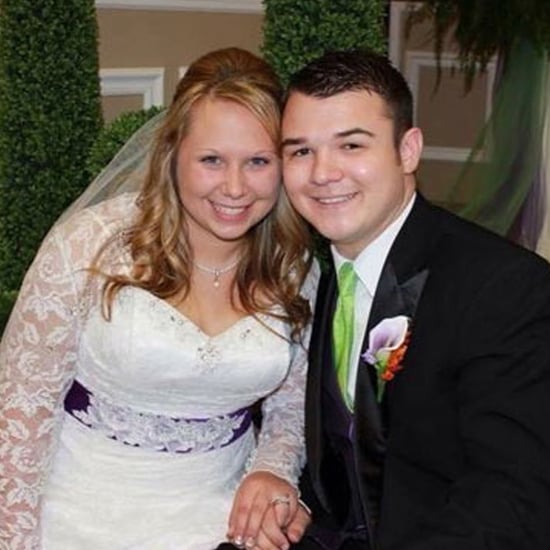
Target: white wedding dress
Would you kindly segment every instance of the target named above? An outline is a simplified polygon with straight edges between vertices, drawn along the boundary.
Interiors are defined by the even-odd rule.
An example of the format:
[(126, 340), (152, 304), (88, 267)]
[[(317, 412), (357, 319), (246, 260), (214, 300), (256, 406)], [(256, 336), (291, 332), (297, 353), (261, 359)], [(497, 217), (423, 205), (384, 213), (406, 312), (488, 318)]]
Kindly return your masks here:
[[(244, 317), (219, 335), (208, 336), (173, 307), (143, 290), (126, 286), (116, 298), (110, 323), (103, 318), (97, 303), (98, 281), (89, 285), (86, 269), (100, 246), (135, 214), (134, 195), (126, 194), (86, 210), (51, 231), (29, 271), (2, 343), (0, 374), (0, 549), (87, 550), (211, 550), (224, 540), (234, 491), (245, 471), (269, 470), (295, 484), (304, 460), (303, 419), (306, 354), (304, 348), (279, 336), (289, 336), (289, 327), (270, 316)], [(247, 408), (263, 396), (263, 421), (260, 435), (256, 437)], [(313, 300), (318, 268), (313, 270), (304, 288), (304, 295)], [(127, 269), (128, 259), (125, 250), (118, 250), (120, 271)]]

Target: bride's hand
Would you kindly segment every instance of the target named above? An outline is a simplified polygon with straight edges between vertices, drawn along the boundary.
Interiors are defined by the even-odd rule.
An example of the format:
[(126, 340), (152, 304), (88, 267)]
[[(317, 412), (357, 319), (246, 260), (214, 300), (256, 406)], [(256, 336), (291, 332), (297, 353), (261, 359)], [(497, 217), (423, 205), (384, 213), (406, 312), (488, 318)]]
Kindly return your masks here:
[(283, 531), (291, 519), (295, 516), (298, 505), (298, 499), (297, 490), (286, 481), (269, 472), (259, 471), (247, 475), (241, 483), (236, 493), (230, 515), (227, 536), (238, 547), (254, 548), (262, 525), (268, 522), (272, 541), (279, 548), (288, 548), (289, 542)]

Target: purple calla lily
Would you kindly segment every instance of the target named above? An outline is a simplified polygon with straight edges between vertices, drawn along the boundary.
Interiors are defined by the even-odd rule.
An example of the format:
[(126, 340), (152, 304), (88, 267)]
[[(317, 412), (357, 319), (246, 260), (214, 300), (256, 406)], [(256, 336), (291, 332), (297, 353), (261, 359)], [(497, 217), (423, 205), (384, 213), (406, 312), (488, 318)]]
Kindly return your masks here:
[[(401, 368), (400, 365), (402, 357), (406, 350), (407, 336), (409, 332), (409, 318), (405, 316), (396, 316), (396, 317), (384, 319), (369, 332), (369, 347), (362, 357), (368, 363), (374, 366), (378, 374), (378, 385), (377, 398), (380, 403), (383, 394), (385, 383), (393, 378), (395, 372)], [(392, 353), (396, 354), (391, 361), (390, 360)]]

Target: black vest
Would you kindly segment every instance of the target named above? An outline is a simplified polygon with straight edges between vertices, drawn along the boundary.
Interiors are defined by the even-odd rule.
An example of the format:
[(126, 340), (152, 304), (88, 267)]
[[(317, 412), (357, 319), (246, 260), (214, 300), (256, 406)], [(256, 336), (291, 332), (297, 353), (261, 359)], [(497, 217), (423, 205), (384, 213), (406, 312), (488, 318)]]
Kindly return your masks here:
[(327, 443), (330, 448), (329, 454), (334, 459), (330, 461), (330, 471), (322, 472), (324, 483), (329, 500), (333, 507), (333, 515), (339, 520), (343, 531), (355, 537), (364, 530), (366, 540), (365, 516), (361, 503), (353, 443), (354, 420), (352, 414), (346, 406), (337, 381), (336, 374), (332, 366), (327, 364), (323, 379), (322, 400), (321, 404), (324, 418), (323, 426)]

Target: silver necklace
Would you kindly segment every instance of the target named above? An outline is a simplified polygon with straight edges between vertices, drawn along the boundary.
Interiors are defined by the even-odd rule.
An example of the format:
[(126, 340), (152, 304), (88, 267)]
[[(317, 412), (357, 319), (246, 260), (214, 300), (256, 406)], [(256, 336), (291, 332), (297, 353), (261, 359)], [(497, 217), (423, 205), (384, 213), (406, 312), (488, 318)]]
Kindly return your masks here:
[(220, 276), (230, 271), (236, 267), (240, 261), (240, 258), (234, 262), (225, 267), (221, 268), (212, 268), (205, 266), (193, 261), (193, 265), (200, 270), (207, 273), (214, 275), (213, 286), (217, 288), (220, 286)]

